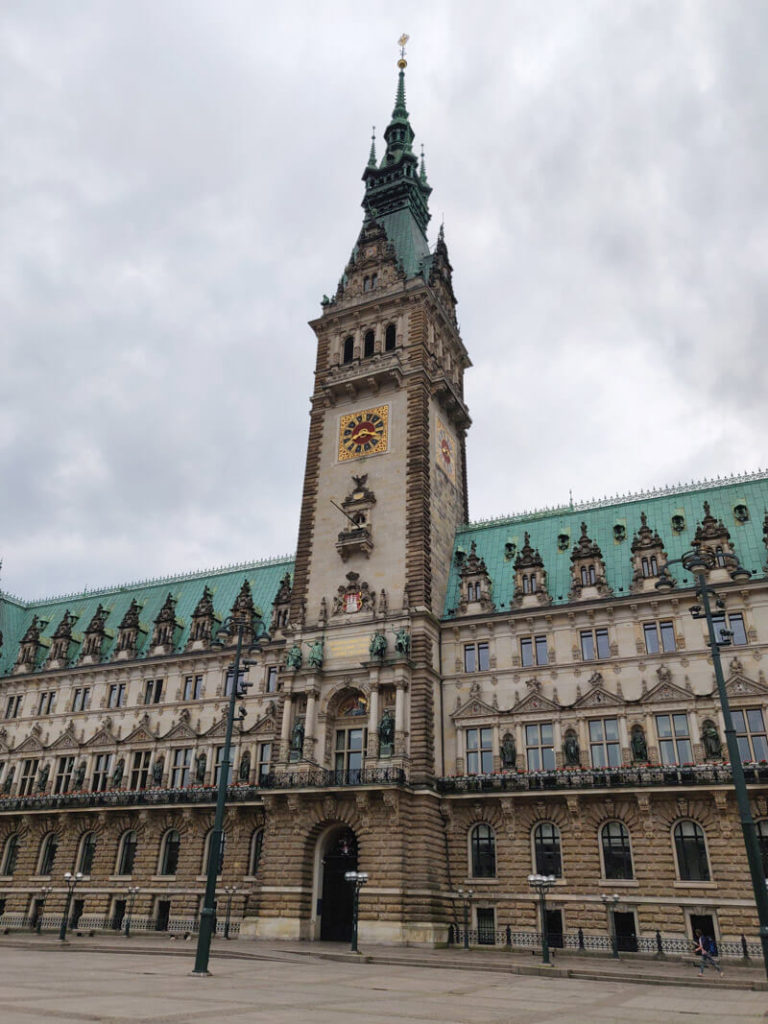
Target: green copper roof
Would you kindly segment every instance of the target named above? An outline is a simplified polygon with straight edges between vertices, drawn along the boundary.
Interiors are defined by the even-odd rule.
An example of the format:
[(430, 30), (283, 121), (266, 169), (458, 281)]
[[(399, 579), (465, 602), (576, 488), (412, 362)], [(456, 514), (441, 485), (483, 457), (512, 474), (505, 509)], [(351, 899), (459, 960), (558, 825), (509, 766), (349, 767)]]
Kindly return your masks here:
[(169, 593), (176, 600), (175, 615), (179, 625), (175, 638), (176, 650), (182, 650), (188, 640), (191, 617), (207, 585), (211, 589), (215, 616), (221, 621), (229, 614), (245, 580), (250, 582), (254, 604), (268, 625), (273, 602), (283, 576), (294, 569), (292, 560), (284, 559), (247, 563), (216, 570), (153, 580), (28, 602), (0, 593), (0, 627), (4, 640), (0, 656), (0, 676), (9, 674), (17, 659), (20, 641), (35, 615), (46, 623), (41, 630), (41, 645), (38, 652), (38, 667), (47, 656), (52, 636), (67, 610), (76, 617), (69, 654), (77, 660), (85, 631), (101, 603), (108, 613), (105, 623), (107, 638), (102, 651), (102, 661), (110, 660), (116, 642), (118, 627), (133, 600), (140, 605), (139, 658), (147, 653), (154, 622)]
[[(456, 554), (468, 553), (474, 540), (478, 557), (484, 560), (493, 585), (492, 596), (497, 612), (511, 609), (515, 585), (514, 555), (523, 547), (525, 531), (530, 534), (530, 545), (540, 553), (548, 578), (548, 590), (555, 605), (566, 604), (571, 584), (571, 553), (581, 534), (580, 523), (586, 523), (588, 537), (601, 548), (608, 583), (616, 597), (629, 596), (633, 570), (630, 547), (645, 512), (650, 529), (658, 533), (671, 560), (690, 550), (697, 526), (704, 516), (703, 503), (709, 501), (712, 516), (723, 521), (742, 566), (763, 577), (768, 556), (763, 538), (763, 522), (768, 506), (768, 473), (755, 473), (722, 481), (672, 488), (628, 497), (523, 514), (460, 528), (456, 535), (444, 615), (452, 619), (459, 602), (459, 569)], [(679, 585), (692, 585), (692, 579), (678, 565), (670, 568)], [(741, 523), (733, 513), (737, 505), (747, 505), (749, 520)], [(685, 527), (678, 533), (673, 527), (672, 519), (682, 515)], [(624, 527), (624, 540), (617, 539), (623, 532), (614, 528)]]

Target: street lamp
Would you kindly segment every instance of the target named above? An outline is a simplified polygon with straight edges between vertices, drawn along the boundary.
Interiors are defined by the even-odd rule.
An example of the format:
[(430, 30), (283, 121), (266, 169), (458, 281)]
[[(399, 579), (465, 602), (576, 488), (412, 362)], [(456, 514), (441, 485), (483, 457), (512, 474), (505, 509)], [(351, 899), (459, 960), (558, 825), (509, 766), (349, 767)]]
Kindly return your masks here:
[(237, 886), (225, 886), (224, 891), (227, 896), (227, 901), (224, 934), (224, 939), (229, 941), (230, 922), (232, 902), (233, 897), (238, 891)]
[(617, 938), (615, 914), (616, 910), (616, 906), (620, 899), (619, 894), (601, 894), (600, 898), (608, 910), (609, 918), (610, 939), (613, 958), (619, 959), (618, 942)]
[(65, 906), (59, 933), (59, 938), (62, 942), (66, 940), (67, 926), (74, 890), (78, 883), (82, 880), (83, 876), (81, 872), (74, 874), (66, 871), (64, 878), (68, 891)]
[[(232, 669), (232, 684), (227, 714), (225, 738), (220, 765), (216, 808), (213, 828), (210, 837), (207, 876), (203, 907), (201, 911), (195, 964), (192, 976), (209, 976), (208, 966), (211, 942), (215, 925), (216, 899), (216, 887), (222, 853), (221, 846), (224, 814), (231, 766), (231, 744), (236, 700), (245, 696), (249, 684), (239, 682), (243, 637), (246, 628), (253, 628), (255, 635), (251, 650), (272, 639), (265, 630), (261, 617), (257, 614), (251, 624), (240, 616), (225, 620), (214, 643), (223, 643), (222, 632), (229, 636), (234, 629), (237, 635), (235, 657)], [(240, 708), (240, 718), (245, 717), (245, 707)]]
[(360, 890), (368, 881), (368, 873), (357, 871), (347, 871), (345, 874), (345, 880), (354, 884), (353, 901), (353, 925), (351, 947), (351, 952), (358, 953), (358, 934), (359, 900)]
[(471, 889), (464, 890), (461, 886), (457, 890), (457, 895), (463, 904), (463, 912), (464, 928), (463, 945), (465, 949), (469, 949), (470, 945), (469, 940), (469, 930), (471, 902), (475, 892)]
[(40, 891), (40, 900), (35, 928), (37, 935), (41, 934), (44, 912), (47, 899), (52, 890), (52, 886), (43, 886)]
[(556, 876), (537, 874), (528, 875), (528, 884), (539, 894), (541, 925), (542, 964), (551, 966), (547, 928), (546, 894), (556, 881)]
[(140, 890), (140, 886), (132, 886), (127, 888), (127, 892), (129, 897), (128, 909), (125, 921), (125, 937), (130, 938), (130, 925), (135, 899)]
[[(712, 614), (711, 599), (719, 609), (725, 606), (714, 589), (707, 584), (706, 573), (716, 565), (715, 555), (705, 550), (694, 550), (684, 554), (682, 558), (668, 561), (667, 565), (679, 563), (696, 579), (695, 594), (701, 603), (690, 608), (692, 618), (706, 618), (709, 639), (706, 645), (710, 648), (725, 728), (725, 734), (731, 769), (733, 784), (735, 790), (759, 923), (759, 931), (766, 974), (768, 977), (768, 901), (760, 847), (751, 811), (741, 757), (731, 715), (720, 656), (720, 647), (730, 645), (731, 632), (722, 628), (717, 638)], [(745, 582), (752, 574), (737, 562), (729, 572), (734, 582)], [(656, 584), (656, 589), (667, 592), (675, 585), (667, 571)]]

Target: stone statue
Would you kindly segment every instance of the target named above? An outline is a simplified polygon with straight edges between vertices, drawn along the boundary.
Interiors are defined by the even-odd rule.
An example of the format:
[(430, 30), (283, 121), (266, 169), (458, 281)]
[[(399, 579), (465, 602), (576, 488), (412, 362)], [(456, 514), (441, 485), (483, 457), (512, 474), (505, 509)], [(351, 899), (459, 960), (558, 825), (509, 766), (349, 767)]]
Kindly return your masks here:
[(76, 790), (82, 788), (84, 782), (86, 770), (86, 765), (84, 761), (81, 761), (75, 770), (73, 777), (73, 789)]
[(161, 784), (164, 767), (164, 760), (161, 756), (155, 762), (152, 768), (152, 779), (154, 784), (159, 786)]
[(111, 781), (113, 788), (118, 788), (122, 781), (125, 768), (125, 762), (123, 758), (120, 758), (117, 763), (113, 772)]
[(207, 766), (207, 754), (202, 750), (197, 756), (195, 760), (195, 778), (197, 782), (202, 783), (204, 782)]
[(382, 589), (380, 593), (379, 600), (379, 614), (385, 616), (388, 611), (388, 599), (387, 594), (385, 589)]
[(285, 663), (288, 668), (297, 669), (301, 668), (302, 664), (302, 652), (300, 646), (296, 643), (294, 643), (285, 656)]
[(15, 766), (10, 766), (7, 772), (6, 777), (4, 781), (2, 791), (4, 794), (8, 794), (11, 790), (15, 772)]
[(322, 639), (319, 639), (308, 645), (310, 648), (308, 658), (308, 667), (318, 669), (322, 668), (324, 653), (323, 648), (324, 644)]
[(632, 731), (631, 738), (631, 743), (632, 757), (634, 761), (644, 762), (648, 762), (648, 753), (647, 746), (643, 730), (640, 726), (636, 726)]
[(48, 764), (45, 764), (39, 772), (37, 780), (37, 790), (40, 792), (44, 792), (47, 785), (50, 773), (50, 768)]
[(250, 774), (251, 764), (251, 759), (250, 752), (246, 750), (242, 755), (240, 760), (238, 776), (241, 782), (248, 782)]
[(706, 759), (719, 759), (722, 755), (722, 746), (716, 726), (711, 720), (707, 720), (703, 725), (702, 732), (702, 738)]
[(291, 752), (298, 757), (302, 756), (303, 751), (305, 731), (303, 721), (297, 720), (293, 727), (291, 735)]
[(384, 753), (384, 747), (389, 748), (388, 752), (390, 752), (394, 742), (395, 728), (395, 723), (389, 709), (385, 709), (379, 723), (379, 733), (380, 749), (379, 751), (380, 755)]
[(503, 768), (514, 768), (516, 765), (516, 746), (514, 736), (508, 732), (504, 734), (501, 745), (501, 759)]
[(377, 632), (371, 636), (369, 647), (369, 651), (372, 657), (382, 658), (386, 652), (387, 648), (387, 640), (384, 634)]
[(401, 628), (396, 632), (395, 647), (397, 653), (408, 656), (410, 649), (410, 635), (407, 629)]
[(574, 731), (569, 730), (566, 734), (563, 746), (564, 759), (567, 766), (576, 766), (580, 764), (580, 750), (577, 736)]

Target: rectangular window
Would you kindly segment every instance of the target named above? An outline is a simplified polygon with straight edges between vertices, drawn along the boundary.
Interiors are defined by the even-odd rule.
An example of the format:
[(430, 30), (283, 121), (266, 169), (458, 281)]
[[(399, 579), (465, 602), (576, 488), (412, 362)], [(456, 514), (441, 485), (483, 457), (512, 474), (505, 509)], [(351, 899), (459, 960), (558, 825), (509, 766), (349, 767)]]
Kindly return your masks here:
[[(213, 783), (216, 787), (219, 784), (221, 764), (224, 754), (224, 746), (218, 746), (215, 751), (215, 759)], [(230, 747), (230, 757), (227, 774), (227, 783), (228, 787), (232, 781), (234, 748)]]
[(265, 688), (265, 692), (270, 693), (276, 692), (278, 687), (278, 670), (277, 666), (269, 666), (267, 669)]
[(553, 725), (551, 722), (525, 725), (526, 757), (528, 770), (534, 771), (543, 770), (554, 770), (555, 764), (553, 737)]
[(190, 770), (192, 758), (192, 748), (178, 748), (173, 751), (173, 756), (171, 778), (171, 784), (172, 788), (184, 788), (189, 784)]
[(591, 761), (592, 766), (596, 768), (615, 767), (621, 765), (621, 752), (619, 740), (618, 721), (615, 717), (607, 719), (589, 720), (589, 730)]
[(489, 646), (488, 642), (480, 642), (476, 644), (466, 644), (464, 648), (464, 672), (488, 671), (490, 666), (489, 655)]
[(260, 743), (259, 750), (258, 773), (258, 784), (263, 785), (266, 778), (270, 773), (271, 767), (272, 745), (270, 742)]
[(90, 706), (90, 702), (91, 692), (90, 687), (75, 688), (73, 695), (72, 711), (77, 712), (87, 710)]
[(51, 714), (55, 708), (56, 700), (56, 691), (45, 691), (40, 693), (38, 707), (38, 716)]
[(546, 636), (531, 637), (521, 638), (520, 642), (522, 667), (526, 667), (536, 665), (546, 665), (548, 662), (548, 652)]
[(25, 759), (22, 764), (22, 772), (19, 787), (19, 795), (22, 796), (32, 792), (39, 763), (39, 759)]
[[(232, 690), (232, 684), (234, 672), (234, 669), (229, 669), (226, 674), (224, 692), (224, 696), (228, 697), (231, 696)], [(241, 669), (238, 673), (238, 688), (237, 697), (244, 696), (246, 687), (245, 680), (245, 670)]]
[(729, 637), (723, 637), (723, 639), (729, 639), (732, 645), (746, 645), (748, 641), (745, 628), (743, 615), (739, 613), (727, 615), (721, 614), (712, 616), (716, 638), (720, 641), (721, 637), (721, 630), (729, 630), (733, 635)]
[(686, 713), (656, 715), (657, 734), (659, 741), (659, 753), (662, 764), (671, 765), (690, 763), (693, 758)]
[(492, 728), (472, 728), (466, 730), (466, 768), (467, 774), (489, 773), (493, 771)]
[(95, 760), (92, 784), (92, 791), (97, 792), (105, 791), (108, 787), (110, 770), (111, 772), (112, 755), (104, 753), (97, 755)]
[(151, 751), (134, 751), (131, 771), (130, 788), (133, 790), (145, 789), (148, 783), (151, 758)]
[(109, 689), (108, 704), (108, 708), (117, 708), (125, 706), (126, 698), (126, 683), (112, 684)]
[(359, 781), (364, 757), (364, 748), (366, 737), (366, 730), (359, 728), (337, 730), (336, 734), (335, 757), (334, 764), (336, 773), (346, 773), (345, 779), (352, 783)]
[(71, 783), (71, 778), (74, 765), (74, 756), (62, 756), (58, 760), (53, 790), (54, 794), (64, 794), (69, 791)]
[(186, 702), (201, 699), (203, 692), (203, 676), (199, 675), (191, 676), (185, 676), (182, 700)]
[(766, 740), (766, 731), (762, 709), (758, 708), (732, 710), (732, 718), (742, 762), (758, 761), (768, 761), (768, 744)]
[(23, 695), (17, 694), (9, 697), (7, 701), (5, 719), (10, 719), (19, 717), (21, 709)]
[(582, 630), (580, 634), (582, 658), (585, 660), (602, 660), (610, 657), (610, 648), (607, 629), (598, 629), (596, 630)]
[(647, 654), (656, 654), (662, 652), (670, 652), (675, 651), (676, 645), (673, 622), (669, 621), (665, 621), (658, 623), (646, 623), (643, 627)]
[(157, 679), (155, 680), (145, 680), (144, 701), (145, 705), (160, 703), (162, 698), (164, 679)]

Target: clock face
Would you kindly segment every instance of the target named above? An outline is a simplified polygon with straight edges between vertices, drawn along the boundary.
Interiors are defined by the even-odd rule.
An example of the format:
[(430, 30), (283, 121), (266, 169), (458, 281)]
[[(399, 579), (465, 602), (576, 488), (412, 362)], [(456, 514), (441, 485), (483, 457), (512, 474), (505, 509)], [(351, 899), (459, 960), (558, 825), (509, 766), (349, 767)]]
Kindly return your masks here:
[(388, 405), (341, 416), (340, 424), (338, 457), (340, 461), (387, 451), (388, 439)]
[(456, 480), (456, 444), (452, 435), (439, 419), (436, 422), (436, 450), (435, 455), (436, 463), (454, 484)]

